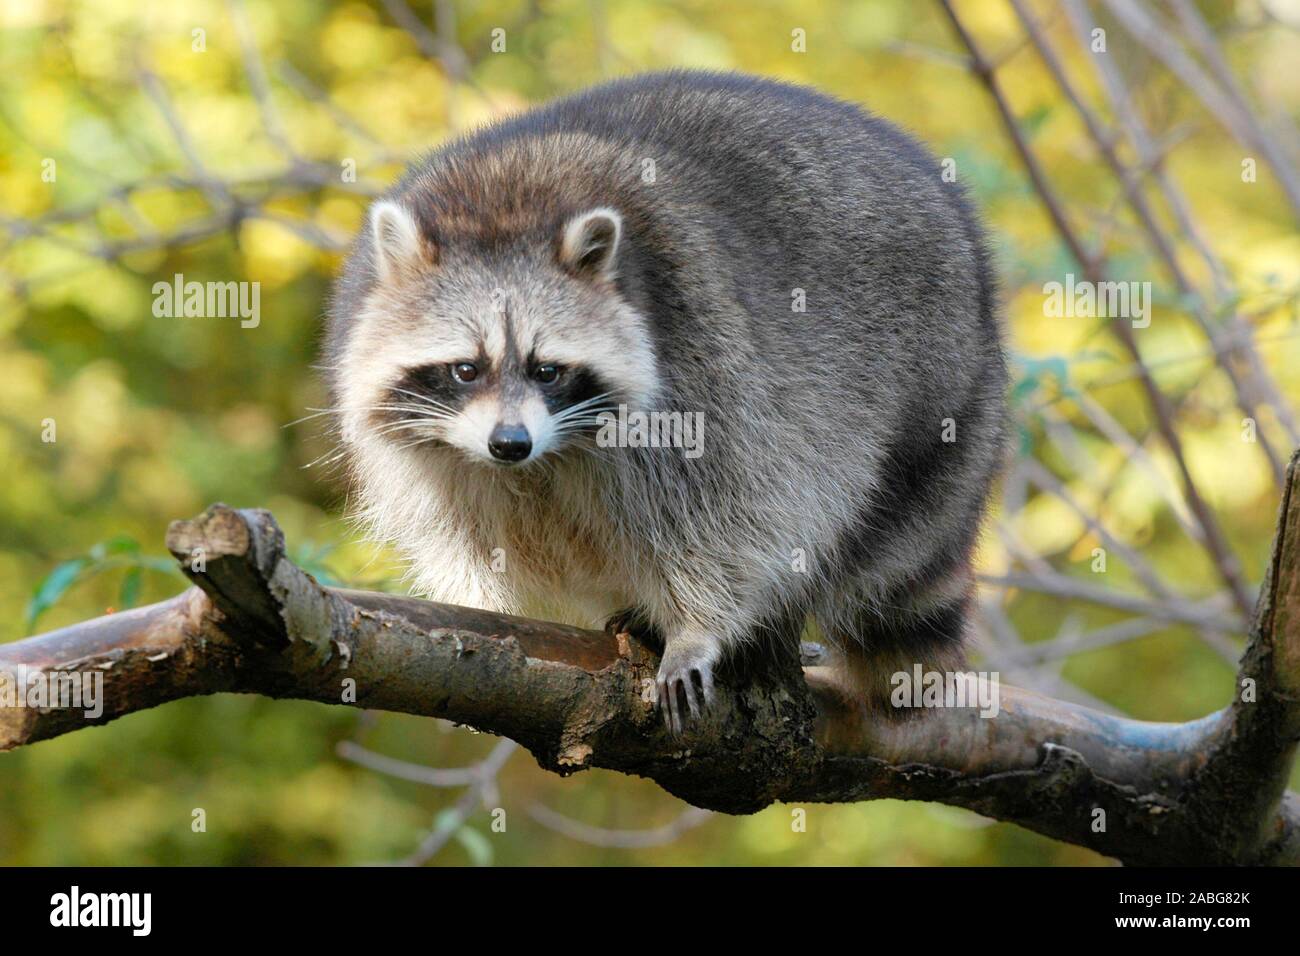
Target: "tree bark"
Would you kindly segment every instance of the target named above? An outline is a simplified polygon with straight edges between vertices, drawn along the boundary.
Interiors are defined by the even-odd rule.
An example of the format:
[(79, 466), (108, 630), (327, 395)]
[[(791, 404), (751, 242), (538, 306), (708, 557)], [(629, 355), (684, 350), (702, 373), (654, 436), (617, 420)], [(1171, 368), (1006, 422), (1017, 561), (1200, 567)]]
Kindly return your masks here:
[(594, 766), (646, 777), (693, 805), (730, 813), (752, 813), (774, 802), (840, 802), (887, 798), (930, 800), (955, 805), (1135, 864), (1294, 864), (1300, 862), (1300, 800), (1285, 789), (1300, 731), (1300, 470), (1294, 457), (1288, 470), (1277, 537), (1233, 700), (1224, 710), (1185, 724), (1149, 723), (1115, 717), (1003, 685), (998, 716), (983, 718), (975, 708), (932, 708), (884, 719), (848, 705), (812, 668), (805, 679), (791, 661), (721, 675), (716, 708), (681, 737), (670, 736), (651, 703), (658, 653), (632, 634), (596, 632), (385, 594), (325, 588), (287, 559), (281, 532), (268, 512), (215, 505), (197, 519), (172, 524), (167, 545), (197, 586), (158, 604), (93, 620), (0, 647), (0, 674), (103, 672), (103, 715), (89, 720), (80, 710), (0, 707), (0, 750), (12, 749), (180, 698), (222, 692), (252, 693), (445, 718), (514, 739), (531, 751), (542, 767), (564, 775)]

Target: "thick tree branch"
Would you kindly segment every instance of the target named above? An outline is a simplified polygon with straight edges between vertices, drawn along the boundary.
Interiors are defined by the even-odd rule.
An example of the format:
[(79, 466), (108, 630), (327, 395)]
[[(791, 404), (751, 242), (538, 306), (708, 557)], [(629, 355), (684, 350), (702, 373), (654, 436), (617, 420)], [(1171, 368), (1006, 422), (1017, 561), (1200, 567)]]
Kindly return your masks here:
[(632, 635), (594, 632), (392, 595), (324, 588), (286, 559), (282, 535), (269, 513), (215, 506), (193, 521), (174, 523), (167, 544), (197, 586), (160, 604), (97, 619), (0, 647), (0, 673), (104, 673), (103, 715), (92, 721), (75, 709), (0, 708), (0, 749), (10, 749), (180, 698), (220, 692), (243, 692), (447, 718), (514, 739), (529, 749), (543, 767), (563, 774), (594, 766), (645, 776), (694, 805), (732, 813), (753, 812), (775, 801), (835, 802), (882, 798), (923, 799), (961, 806), (1134, 863), (1300, 863), (1300, 802), (1284, 790), (1300, 728), (1300, 472), (1291, 460), (1278, 536), (1234, 702), (1219, 713), (1185, 724), (1154, 724), (1113, 717), (1014, 688), (1002, 687), (999, 715), (989, 718), (972, 708), (927, 709), (903, 720), (874, 718), (844, 704), (810, 668), (806, 683), (794, 667), (761, 667), (743, 683), (723, 675), (719, 705), (706, 721), (678, 740), (667, 735), (645, 692), (657, 667), (657, 654)]

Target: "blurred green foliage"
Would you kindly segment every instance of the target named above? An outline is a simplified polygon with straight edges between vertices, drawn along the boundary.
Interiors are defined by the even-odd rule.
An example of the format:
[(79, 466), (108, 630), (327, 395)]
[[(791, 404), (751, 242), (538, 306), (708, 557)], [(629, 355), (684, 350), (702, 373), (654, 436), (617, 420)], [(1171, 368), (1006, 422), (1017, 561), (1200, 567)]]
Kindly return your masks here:
[[(277, 177), (292, 168), (252, 94), (232, 10), (242, 10), (269, 74), (276, 120), (297, 154), (336, 167), (356, 162), (360, 183), (390, 183), (405, 157), (493, 116), (614, 75), (670, 65), (745, 70), (796, 80), (868, 105), (955, 159), (996, 234), (1019, 377), (1014, 395), (1024, 455), (1033, 452), (1064, 475), (1075, 469), (1045, 437), (1045, 418), (1078, 424), (1072, 401), (1084, 392), (1136, 436), (1151, 427), (1130, 367), (1098, 324), (1043, 319), (1041, 283), (1074, 269), (1016, 163), (983, 92), (958, 65), (925, 51), (952, 48), (947, 26), (930, 3), (848, 0), (455, 2), (455, 34), (468, 74), (455, 83), (377, 3), (255, 0), (236, 8), (214, 0), (32, 0), (0, 4), (5, 85), (0, 92), (0, 211), (8, 227), (0, 317), (0, 641), (174, 594), (181, 585), (161, 545), (166, 523), (217, 501), (272, 509), (299, 559), (321, 577), (372, 587), (397, 587), (400, 570), (386, 552), (360, 542), (342, 517), (345, 488), (330, 467), (306, 467), (332, 450), (319, 418), (286, 427), (326, 401), (316, 372), (321, 312), (338, 256), (303, 238), (307, 228), (343, 243), (360, 220), (367, 197), (339, 181), (304, 188)], [(333, 746), (357, 733), (360, 714), (341, 708), (231, 696), (184, 701), (0, 757), (0, 864), (356, 863), (404, 858), (459, 794), (391, 779), (339, 760)], [(662, 848), (630, 851), (594, 847), (544, 829), (525, 812), (535, 800), (593, 826), (642, 829), (671, 821), (682, 805), (647, 782), (595, 771), (565, 781), (542, 773), (521, 752), (500, 777), (508, 830), (495, 834), (479, 808), (437, 863), (1009, 864), (1102, 862), (1096, 855), (946, 807), (892, 803), (810, 808), (807, 832), (793, 832), (789, 806), (741, 819), (715, 817)], [(1240, 306), (1251, 313), (1268, 367), (1293, 397), (1300, 377), (1294, 310), (1300, 246), (1272, 185), (1240, 183), (1238, 147), (1203, 126), (1167, 158), (1230, 266)], [(1232, 396), (1203, 341), (1168, 299), (1142, 343), (1163, 386), (1180, 398), (1189, 460), (1254, 580), (1261, 574), (1277, 499), (1259, 450), (1242, 444)], [(1181, 721), (1225, 702), (1232, 668), (1184, 628), (1167, 628), (1145, 639), (1070, 657), (1060, 675), (1107, 703), (1140, 717)], [(1111, 223), (1120, 188), (1094, 158), (1079, 123), (1029, 53), (1017, 55), (1000, 74), (1034, 145), (1093, 240), (1104, 233), (1126, 278), (1159, 277), (1128, 222)], [(1078, 439), (1097, 469), (1071, 482), (1072, 492), (1188, 595), (1213, 593), (1213, 569), (1183, 535), (1147, 473), (1131, 468), (1125, 451), (1080, 430)], [(195, 173), (140, 72), (156, 74), (205, 171), (227, 183), (253, 212), (182, 242), (138, 243), (109, 262), (93, 254), (97, 244), (207, 221), (208, 198), (171, 177)], [(252, 330), (233, 320), (155, 318), (150, 287), (180, 272), (188, 279), (260, 281), (262, 322)], [(382, 715), (365, 732), (368, 747), (416, 763), (456, 767), (484, 756), (490, 740), (436, 721)], [(1097, 538), (1058, 499), (1030, 494), (1022, 509), (999, 516), (1035, 552), (1082, 576)], [(1297, 35), (1268, 30), (1240, 39), (1232, 56), (1283, 112), (1297, 112)], [(1065, 626), (1101, 626), (1123, 615), (1031, 593), (1007, 594), (1004, 609), (1024, 635), (1047, 638)], [(1001, 3), (966, 4), (972, 24), (990, 50), (1016, 43), (1018, 31)], [(999, 572), (1011, 559), (991, 535), (984, 566)], [(1105, 586), (1135, 588), (1131, 572), (1114, 559)], [(791, 52), (793, 28), (807, 31), (808, 53)], [(506, 29), (507, 51), (490, 52), (493, 29)], [(191, 832), (193, 809), (206, 810), (207, 832)], [(1171, 463), (1153, 447), (1157, 468), (1172, 475)], [(1169, 91), (1169, 111), (1192, 109)]]

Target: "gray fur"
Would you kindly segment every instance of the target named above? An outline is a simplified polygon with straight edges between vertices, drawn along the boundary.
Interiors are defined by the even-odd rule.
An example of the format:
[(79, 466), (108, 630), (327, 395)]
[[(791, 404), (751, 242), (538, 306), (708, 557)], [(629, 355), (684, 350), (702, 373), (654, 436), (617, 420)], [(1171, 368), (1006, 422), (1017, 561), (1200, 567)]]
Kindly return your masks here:
[[(938, 162), (891, 124), (811, 90), (740, 76), (677, 72), (613, 82), (547, 105), (446, 146), (412, 169), (388, 197), (410, 211), (429, 249), (424, 276), (396, 289), (383, 289), (370, 231), (356, 243), (331, 306), (331, 381), (364, 517), (410, 559), (416, 588), (435, 599), (521, 613), (549, 612), (582, 624), (628, 609), (666, 639), (660, 694), (676, 724), (681, 692), (693, 712), (722, 653), (770, 633), (789, 642), (809, 612), (852, 660), (861, 684), (915, 662), (947, 667), (960, 663), (971, 554), (1004, 443), (1006, 378), (992, 269), (981, 230), (958, 185), (942, 182)], [(410, 342), (414, 365), (430, 336), (469, 317), (476, 328), (503, 321), (511, 336), (581, 340), (611, 398), (656, 409), (704, 413), (705, 454), (690, 460), (678, 449), (597, 448), (586, 430), (567, 435), (556, 453), (514, 469), (481, 462), (438, 440), (448, 422), (431, 422), (426, 443), (408, 449), (368, 432), (374, 421), (348, 409), (383, 393), (348, 385), (385, 379), (382, 364), (360, 370), (380, 342)], [(578, 274), (561, 261), (565, 224), (598, 207), (617, 211), (622, 231), (608, 273)], [(506, 290), (504, 312), (487, 314), (492, 291)], [(383, 329), (349, 354), (368, 322)], [(505, 572), (487, 569), (495, 548), (504, 549)], [(806, 293), (806, 313), (791, 311), (796, 288)], [(398, 381), (404, 360), (394, 347), (390, 379)], [(942, 441), (946, 418), (955, 424), (956, 442)], [(645, 372), (654, 386), (625, 384)]]

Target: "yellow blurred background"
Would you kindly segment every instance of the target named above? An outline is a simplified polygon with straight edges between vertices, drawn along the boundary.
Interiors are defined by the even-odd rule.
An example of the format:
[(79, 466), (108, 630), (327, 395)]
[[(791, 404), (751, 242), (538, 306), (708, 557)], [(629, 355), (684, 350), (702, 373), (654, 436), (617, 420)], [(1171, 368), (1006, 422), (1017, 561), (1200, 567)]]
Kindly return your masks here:
[[(0, 0), (0, 225), (0, 462), (0, 642), (175, 593), (183, 586), (161, 544), (167, 523), (218, 501), (273, 510), (298, 561), (328, 581), (397, 589), (400, 570), (388, 553), (360, 542), (342, 516), (345, 489), (331, 468), (311, 465), (332, 449), (319, 419), (290, 425), (325, 403), (316, 371), (324, 296), (369, 197), (393, 181), (409, 158), (465, 129), (611, 76), (674, 66), (747, 71), (804, 83), (864, 105), (915, 133), (955, 167), (985, 212), (996, 243), (1016, 375), (1017, 456), (1047, 465), (1074, 499), (1186, 599), (1212, 598), (1221, 587), (1208, 559), (1180, 525), (1175, 471), (1152, 426), (1130, 359), (1097, 321), (1045, 318), (1042, 287), (1074, 268), (937, 3), (897, 0), (540, 1), (452, 3), (172, 0)], [(378, 774), (335, 754), (343, 739), (418, 765), (459, 766), (483, 758), (493, 740), (435, 721), (233, 696), (182, 701), (0, 757), (0, 864), (362, 863), (406, 858), (459, 794)], [(507, 831), (494, 833), (487, 809), (476, 809), (433, 862), (531, 864), (1098, 864), (1100, 856), (953, 808), (892, 802), (809, 808), (802, 833), (785, 805), (746, 818), (708, 817), (660, 846), (619, 850), (554, 831), (528, 812), (538, 803), (593, 828), (644, 829), (672, 823), (685, 807), (650, 783), (597, 771), (559, 780), (516, 752), (499, 777)], [(998, 74), (1022, 126), (1085, 237), (1104, 246), (1117, 277), (1154, 281), (1157, 317), (1140, 342), (1157, 382), (1176, 399), (1188, 463), (1254, 585), (1263, 573), (1278, 491), (1258, 442), (1243, 441), (1241, 415), (1217, 360), (1124, 209), (1121, 191), (1002, 0), (972, 0), (957, 7), (986, 50), (1006, 55)], [(1110, 54), (1121, 60), (1143, 111), (1179, 136), (1165, 158), (1227, 270), (1234, 294), (1219, 304), (1248, 317), (1262, 359), (1294, 412), (1300, 392), (1300, 235), (1269, 170), (1242, 182), (1242, 149), (1131, 40), (1112, 27)], [(989, 663), (1060, 693), (1146, 719), (1186, 720), (1224, 705), (1231, 690), (1233, 637), (1217, 648), (1192, 628), (1164, 623), (1137, 637), (1011, 667), (1030, 647), (1128, 620), (1117, 609), (1022, 588), (988, 588), (986, 606), (1022, 638), (1014, 649), (988, 638)], [(1031, 555), (1065, 577), (1124, 592), (1140, 591), (1137, 572), (1114, 552), (1102, 578), (1090, 567), (1099, 534), (1061, 495), (1011, 481), (980, 561), (997, 578)], [(1300, 111), (1300, 4), (1200, 3), (1234, 68), (1273, 117), (1290, 124)], [(156, 318), (151, 286), (180, 272), (188, 279), (261, 283), (261, 322), (253, 329), (219, 318)], [(1033, 5), (1083, 88), (1099, 98), (1097, 79), (1052, 2)], [(1289, 438), (1275, 416), (1261, 416), (1257, 429), (1288, 455)], [(1142, 454), (1096, 430), (1097, 411), (1140, 446)], [(207, 833), (191, 831), (193, 809), (206, 809)]]

